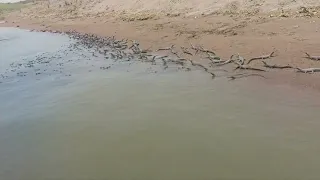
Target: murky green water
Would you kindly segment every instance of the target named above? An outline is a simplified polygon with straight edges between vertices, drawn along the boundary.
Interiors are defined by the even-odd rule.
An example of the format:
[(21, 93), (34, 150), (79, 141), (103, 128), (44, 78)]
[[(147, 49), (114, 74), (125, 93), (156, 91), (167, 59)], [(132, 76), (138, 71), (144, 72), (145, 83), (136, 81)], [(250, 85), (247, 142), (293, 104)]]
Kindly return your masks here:
[[(77, 52), (66, 50), (72, 41), (63, 36), (44, 33), (34, 33), (13, 29), (2, 28), (0, 32), (0, 37), (9, 37), (13, 40), (0, 42), (1, 73), (0, 82), (0, 180), (125, 180), (132, 179), (159, 180), (259, 179), (320, 179), (320, 173), (320, 104), (317, 92), (303, 92), (284, 86), (268, 86), (255, 80), (249, 81), (245, 80), (230, 82), (223, 78), (213, 80), (206, 74), (200, 71), (183, 72), (172, 69), (161, 71), (158, 67), (147, 64), (113, 63), (100, 57), (89, 57), (90, 52)], [(40, 56), (53, 57), (50, 62), (40, 61), (32, 67), (25, 67), (25, 63)], [(109, 70), (101, 70), (99, 67), (113, 65)]]

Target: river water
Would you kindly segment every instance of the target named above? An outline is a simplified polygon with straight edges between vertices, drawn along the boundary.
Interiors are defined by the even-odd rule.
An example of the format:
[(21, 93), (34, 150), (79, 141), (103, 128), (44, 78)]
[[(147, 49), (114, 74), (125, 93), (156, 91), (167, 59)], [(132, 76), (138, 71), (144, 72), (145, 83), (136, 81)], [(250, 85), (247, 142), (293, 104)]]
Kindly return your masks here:
[(174, 68), (163, 69), (155, 65), (127, 62), (116, 62), (99, 56), (88, 50), (76, 50), (70, 48), (74, 41), (63, 35), (33, 32), (10, 28), (0, 28), (0, 39), (9, 39), (0, 43), (0, 180), (124, 180), (133, 179), (158, 180), (260, 179), (320, 179), (320, 104), (316, 97), (319, 93), (306, 90), (301, 91), (285, 86), (271, 86), (260, 82), (255, 78), (232, 81), (222, 78), (213, 79), (201, 70), (178, 71)]

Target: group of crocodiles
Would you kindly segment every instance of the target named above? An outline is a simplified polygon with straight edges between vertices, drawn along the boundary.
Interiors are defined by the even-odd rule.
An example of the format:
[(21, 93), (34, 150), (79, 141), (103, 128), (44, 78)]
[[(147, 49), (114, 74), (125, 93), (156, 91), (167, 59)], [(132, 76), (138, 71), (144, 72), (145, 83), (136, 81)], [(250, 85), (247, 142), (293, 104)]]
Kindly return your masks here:
[[(173, 63), (177, 65), (182, 69), (191, 70), (191, 67), (197, 67), (202, 69), (214, 78), (216, 77), (216, 72), (219, 71), (230, 72), (219, 67), (230, 64), (234, 64), (235, 68), (231, 73), (237, 70), (242, 70), (244, 72), (233, 75), (227, 77), (232, 80), (244, 77), (254, 76), (265, 77), (260, 73), (253, 74), (252, 71), (266, 72), (266, 68), (273, 69), (294, 69), (298, 72), (305, 73), (311, 73), (320, 72), (320, 68), (307, 68), (305, 69), (288, 65), (284, 66), (278, 65), (271, 65), (266, 62), (266, 60), (275, 57), (275, 52), (265, 55), (254, 57), (248, 60), (238, 54), (237, 55), (233, 55), (227, 60), (223, 60), (219, 57), (213, 51), (206, 49), (201, 46), (196, 46), (191, 44), (189, 48), (183, 47), (177, 48), (173, 45), (166, 47), (160, 48), (155, 51), (140, 48), (139, 42), (135, 41), (131, 41), (126, 39), (118, 40), (114, 37), (102, 37), (92, 34), (84, 34), (74, 31), (65, 32), (65, 34), (76, 40), (78, 44), (80, 44), (88, 48), (93, 48), (98, 53), (103, 54), (107, 60), (110, 56), (114, 61), (120, 60), (129, 61), (138, 60), (144, 62), (149, 62), (153, 65), (157, 64), (159, 59), (165, 70), (169, 67), (168, 63)], [(253, 61), (262, 61), (264, 69), (250, 66)], [(316, 61), (320, 61), (320, 56), (312, 56), (306, 53), (306, 58)], [(208, 63), (202, 63), (206, 61), (193, 61), (197, 58), (197, 59), (201, 58), (209, 60)], [(50, 31), (56, 33), (64, 33), (59, 31)]]

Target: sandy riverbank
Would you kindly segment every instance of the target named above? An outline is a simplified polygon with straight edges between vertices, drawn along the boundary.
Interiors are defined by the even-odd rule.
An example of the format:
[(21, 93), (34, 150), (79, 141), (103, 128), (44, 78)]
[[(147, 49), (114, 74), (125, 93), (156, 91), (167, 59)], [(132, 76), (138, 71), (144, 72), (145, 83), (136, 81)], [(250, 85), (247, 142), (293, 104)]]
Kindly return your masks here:
[[(263, 4), (247, 4), (242, 1), (235, 1), (223, 4), (216, 3), (211, 7), (208, 1), (200, 2), (192, 7), (193, 0), (189, 0), (183, 8), (176, 5), (168, 7), (164, 1), (156, 1), (161, 4), (154, 9), (151, 2), (140, 6), (124, 6), (125, 2), (107, 4), (107, 10), (95, 9), (99, 3), (93, 3), (89, 12), (89, 5), (79, 1), (65, 2), (65, 4), (40, 2), (7, 17), (7, 23), (0, 26), (18, 26), (24, 28), (42, 30), (58, 30), (63, 31), (74, 30), (86, 33), (92, 33), (104, 36), (115, 36), (119, 38), (124, 38), (138, 40), (143, 48), (149, 48), (153, 50), (174, 44), (178, 47), (182, 57), (205, 63), (209, 62), (206, 57), (193, 57), (182, 52), (179, 47), (191, 48), (189, 44), (200, 45), (215, 52), (221, 59), (228, 60), (232, 54), (238, 54), (247, 59), (275, 52), (275, 57), (265, 60), (272, 65), (289, 65), (293, 67), (308, 68), (320, 68), (320, 61), (314, 61), (305, 58), (305, 52), (315, 55), (320, 55), (319, 47), (320, 43), (320, 20), (317, 13), (316, 5), (320, 4), (314, 1), (308, 1), (305, 11), (300, 7), (306, 5), (301, 2), (276, 4), (273, 0)], [(250, 63), (251, 67), (263, 68), (267, 71), (266, 75), (269, 83), (296, 85), (320, 89), (320, 75), (297, 73), (295, 69), (276, 70), (263, 67), (261, 60)], [(227, 66), (233, 68), (233, 63)], [(210, 12), (206, 6), (211, 8)]]

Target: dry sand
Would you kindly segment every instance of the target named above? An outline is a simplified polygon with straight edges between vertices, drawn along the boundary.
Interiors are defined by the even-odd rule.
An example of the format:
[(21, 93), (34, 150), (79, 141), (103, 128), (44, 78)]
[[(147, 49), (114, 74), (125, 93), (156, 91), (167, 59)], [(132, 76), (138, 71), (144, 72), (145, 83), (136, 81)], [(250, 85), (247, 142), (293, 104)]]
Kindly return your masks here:
[(215, 13), (225, 13), (230, 14), (237, 13), (248, 14), (267, 13), (282, 10), (293, 10), (302, 7), (316, 7), (320, 5), (319, 0), (51, 0), (47, 1), (42, 1), (32, 8), (33, 13), (36, 9), (37, 15), (44, 15), (64, 13), (71, 14), (74, 16), (78, 16), (104, 14), (108, 14), (110, 13), (120, 15), (128, 14), (133, 15), (139, 13), (158, 15), (164, 15), (169, 14), (174, 15), (181, 14), (185, 16), (204, 15)]
[[(40, 1), (19, 12), (14, 13), (7, 17), (7, 22), (4, 26), (17, 26), (34, 29), (60, 30), (64, 31), (71, 30), (108, 36), (114, 35), (119, 38), (125, 38), (139, 40), (143, 47), (155, 49), (173, 44), (180, 46), (190, 47), (190, 43), (201, 45), (216, 52), (223, 59), (227, 59), (233, 54), (240, 54), (247, 59), (276, 51), (276, 56), (267, 62), (271, 64), (284, 65), (290, 64), (295, 67), (307, 68), (312, 67), (320, 67), (320, 61), (313, 61), (305, 58), (304, 52), (308, 52), (314, 55), (320, 55), (320, 0), (241, 0), (234, 1), (226, 0), (99, 0), (68, 0), (66, 1)], [(320, 74), (306, 74), (296, 73), (294, 69), (286, 70), (269, 70), (267, 82), (275, 84), (286, 84), (310, 87), (320, 89)], [(261, 62), (257, 61), (251, 65), (262, 67)], [(203, 59), (194, 59), (198, 61), (206, 61)]]

